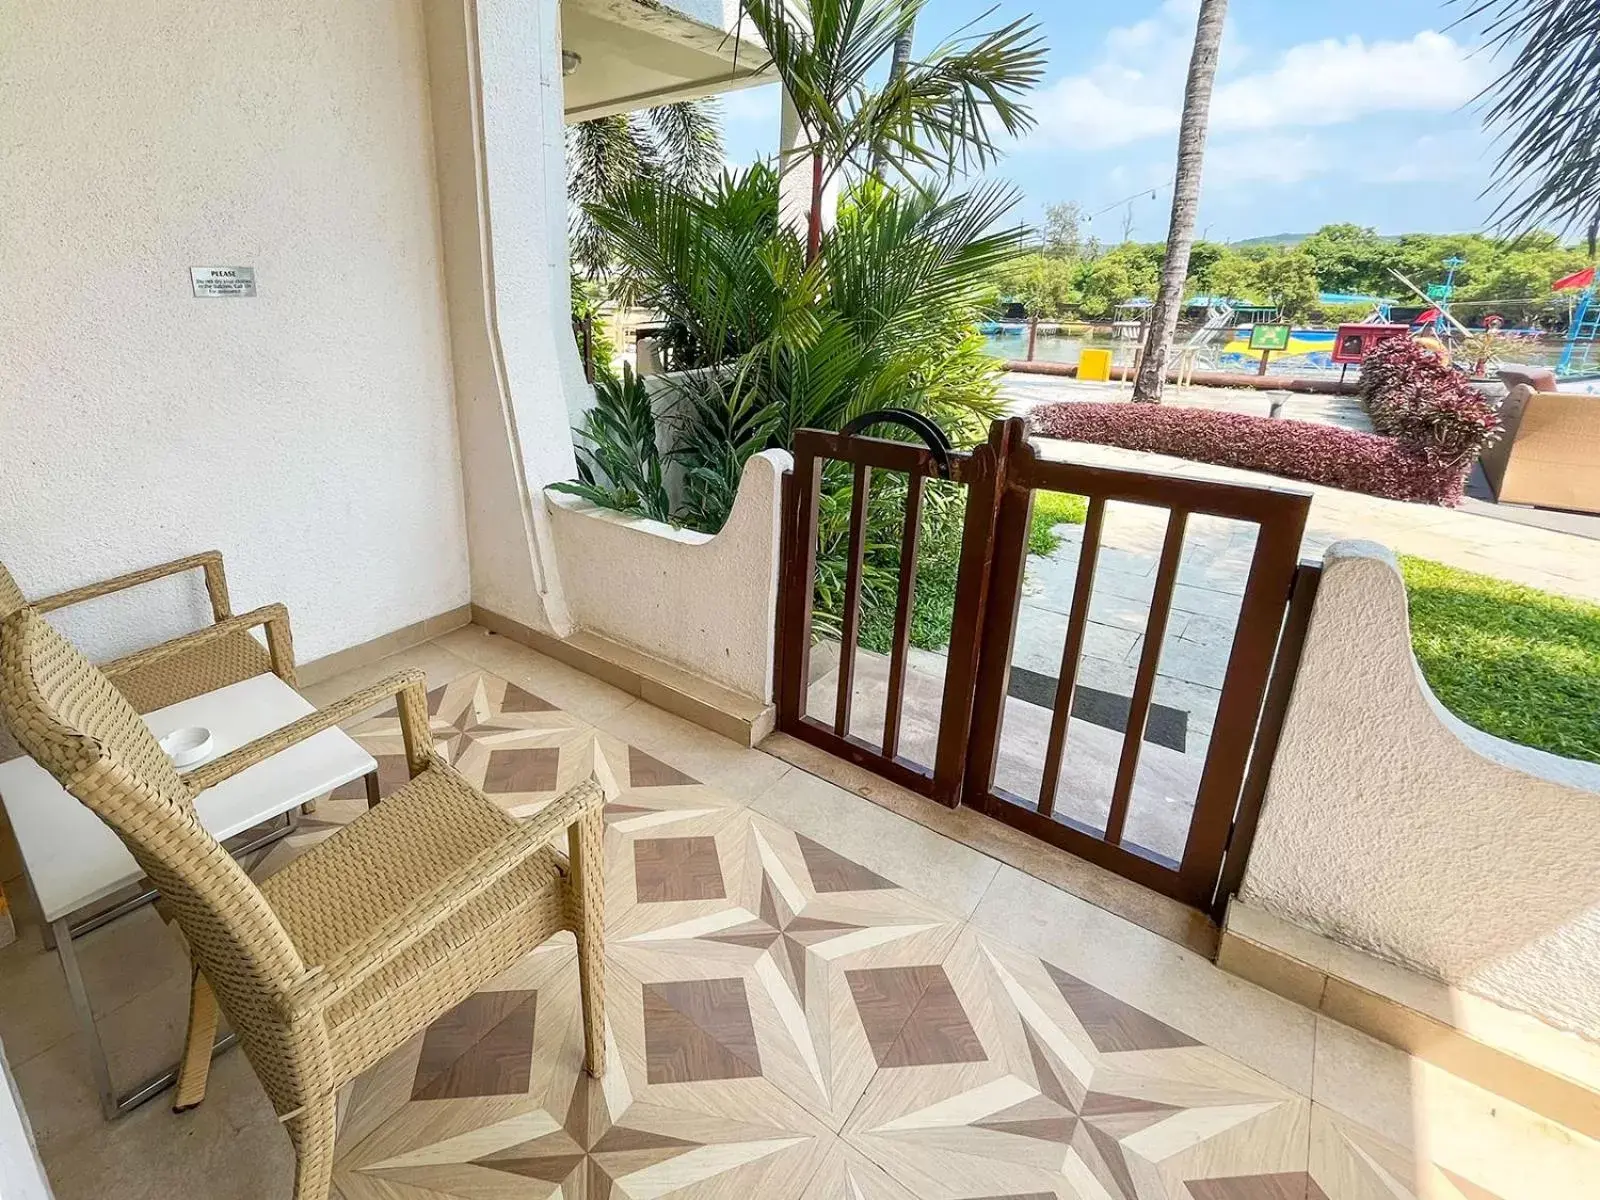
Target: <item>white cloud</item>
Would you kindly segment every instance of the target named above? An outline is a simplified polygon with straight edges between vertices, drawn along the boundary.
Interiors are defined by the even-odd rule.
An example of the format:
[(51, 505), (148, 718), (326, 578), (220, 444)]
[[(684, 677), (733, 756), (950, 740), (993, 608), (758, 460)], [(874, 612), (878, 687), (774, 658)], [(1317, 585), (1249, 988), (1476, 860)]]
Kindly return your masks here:
[(1204, 168), (1208, 187), (1225, 188), (1264, 184), (1287, 185), (1300, 183), (1344, 166), (1335, 160), (1322, 140), (1312, 135), (1289, 136), (1266, 135), (1219, 141), (1209, 147)]
[(1336, 176), (1349, 184), (1429, 183), (1479, 183), (1484, 176), (1484, 156), (1466, 137), (1429, 134), (1386, 139), (1376, 144), (1327, 133), (1247, 134), (1217, 138), (1208, 149), (1205, 167), (1207, 191), (1259, 191), (1262, 187), (1296, 185), (1313, 179)]
[(1336, 125), (1381, 113), (1434, 113), (1454, 111), (1482, 90), (1487, 62), (1445, 34), (1425, 29), (1408, 41), (1367, 43), (1358, 37), (1304, 44), (1291, 48), (1273, 70), (1224, 83), (1213, 100), (1213, 122), (1222, 130)]
[[(1247, 51), (1230, 28), (1213, 102), (1211, 130), (1216, 134), (1339, 125), (1382, 113), (1450, 113), (1472, 98), (1487, 81), (1488, 61), (1445, 34), (1425, 29), (1408, 40), (1370, 42), (1358, 37), (1310, 42), (1291, 47), (1268, 68), (1252, 73), (1240, 73)], [(1170, 134), (1177, 129), (1193, 32), (1194, 0), (1168, 0), (1154, 16), (1108, 33), (1099, 61), (1086, 72), (1059, 80), (1041, 92), (1035, 104), (1040, 126), (1021, 143), (1021, 148), (1099, 150)]]

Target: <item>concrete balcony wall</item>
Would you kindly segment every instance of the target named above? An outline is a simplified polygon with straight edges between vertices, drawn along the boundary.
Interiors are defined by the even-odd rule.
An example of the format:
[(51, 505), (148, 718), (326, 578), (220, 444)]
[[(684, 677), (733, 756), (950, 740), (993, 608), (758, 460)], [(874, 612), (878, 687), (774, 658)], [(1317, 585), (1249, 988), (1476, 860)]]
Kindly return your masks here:
[(774, 629), (778, 585), (781, 476), (793, 466), (790, 454), (768, 450), (747, 462), (733, 511), (723, 529), (714, 536), (671, 527), (661, 522), (629, 517), (560, 492), (545, 493), (566, 593), (577, 625), (765, 704), (772, 698)]
[(1322, 586), (1240, 898), (1273, 915), (1576, 1033), (1600, 1039), (1600, 767), (1516, 746), (1468, 727), (1444, 710), (1426, 686), (1412, 654), (1403, 581), (1390, 552), (1370, 542), (1342, 542), (1328, 549)]
[[(310, 660), (465, 605), (470, 593), (429, 109), (429, 72), (420, 6), (379, 0), (291, 0), (242, 6), (201, 0), (122, 0), (112, 4), (6, 4), (0, 15), (0, 429), (0, 558), (36, 596), (211, 547), (224, 551), (237, 610), (280, 599), (292, 609), (299, 657)], [(207, 619), (198, 576), (93, 604), (63, 617), (65, 630), (94, 655), (108, 655)], [(254, 266), (256, 298), (198, 299), (191, 294), (190, 266)]]

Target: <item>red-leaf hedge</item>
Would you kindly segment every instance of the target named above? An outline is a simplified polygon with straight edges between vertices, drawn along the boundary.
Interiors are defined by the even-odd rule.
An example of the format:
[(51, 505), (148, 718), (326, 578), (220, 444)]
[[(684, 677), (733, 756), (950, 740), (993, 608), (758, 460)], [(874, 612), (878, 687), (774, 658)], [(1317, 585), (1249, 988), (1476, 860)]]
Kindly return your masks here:
[(1435, 352), (1406, 337), (1387, 340), (1366, 354), (1361, 363), (1360, 396), (1377, 432), (1420, 450), (1432, 461), (1468, 469), (1502, 431), (1497, 408)]
[(1466, 469), (1431, 459), (1426, 453), (1388, 438), (1333, 426), (1228, 412), (1147, 404), (1063, 401), (1039, 407), (1030, 415), (1033, 429), (1044, 436), (1172, 455), (1212, 464), (1264, 472), (1298, 480), (1400, 500), (1455, 505), (1461, 500)]

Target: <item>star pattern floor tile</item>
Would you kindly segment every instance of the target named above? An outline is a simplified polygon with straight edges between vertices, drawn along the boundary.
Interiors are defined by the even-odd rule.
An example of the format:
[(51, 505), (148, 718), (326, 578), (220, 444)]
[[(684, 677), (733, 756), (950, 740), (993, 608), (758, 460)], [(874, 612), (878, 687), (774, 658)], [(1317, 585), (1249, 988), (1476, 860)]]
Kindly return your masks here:
[[(618, 788), (606, 811), (608, 1072), (598, 1082), (585, 1077), (574, 945), (565, 935), (540, 948), (351, 1085), (341, 1098), (335, 1188), (342, 1200), (650, 1200), (1435, 1200), (1510, 1200), (1412, 1156), (1374, 1131), (1330, 1112), (1089, 981), (977, 931), (948, 910), (816, 841), (728, 800), (659, 754), (648, 754), (573, 720), (533, 694), (480, 672), (429, 693), (432, 732), (442, 751), (514, 815), (532, 813), (594, 770)], [(324, 802), (273, 855), (288, 858), (366, 809), (360, 785)], [(367, 721), (356, 734), (390, 771), (386, 787), (404, 782), (404, 757), (395, 713)]]
[(916, 1196), (954, 1200), (982, 1196), (1108, 1197), (1123, 1200), (1184, 1195), (1184, 1186), (1224, 1172), (1238, 1176), (1305, 1168), (1308, 1101), (1045, 962), (964, 931), (942, 965), (938, 987), (930, 987), (906, 1020), (899, 1041), (945, 1041), (941, 1027), (964, 1014), (980, 1052), (940, 1063), (933, 1055), (902, 1054), (877, 1073), (844, 1130), (846, 1140)]
[[(852, 981), (857, 972), (935, 972), (960, 929), (959, 919), (785, 828), (745, 810), (719, 814), (703, 838), (707, 858), (714, 853), (724, 885), (720, 896), (650, 901), (636, 851), (647, 839), (617, 831), (607, 853), (611, 869), (624, 876), (633, 864), (638, 902), (622, 909), (610, 926), (610, 956), (624, 974), (640, 982), (647, 1009), (646, 1035), (657, 1029), (656, 1048), (669, 1044), (661, 990), (691, 980), (735, 994), (749, 1015), (736, 1025), (706, 1016), (695, 1023), (707, 1035), (726, 1026), (726, 1041), (748, 1060), (742, 1039), (750, 1029), (763, 1073), (835, 1129), (842, 1124), (878, 1065), (875, 1043), (894, 1035), (860, 1019)], [(623, 877), (610, 895), (629, 896), (629, 882)], [(680, 858), (686, 876), (700, 868)], [(691, 1061), (682, 1068), (691, 1081), (697, 1067)], [(655, 872), (654, 856), (642, 860)], [(687, 895), (687, 884), (672, 895)]]
[[(430, 730), (437, 750), (500, 807), (516, 817), (529, 816), (595, 770), (595, 734), (593, 729), (523, 688), (486, 673), (476, 671), (427, 693)], [(409, 778), (398, 710), (394, 707), (351, 731), (378, 761), (381, 791), (386, 795)], [(359, 779), (333, 793), (336, 799), (365, 799), (364, 783)]]

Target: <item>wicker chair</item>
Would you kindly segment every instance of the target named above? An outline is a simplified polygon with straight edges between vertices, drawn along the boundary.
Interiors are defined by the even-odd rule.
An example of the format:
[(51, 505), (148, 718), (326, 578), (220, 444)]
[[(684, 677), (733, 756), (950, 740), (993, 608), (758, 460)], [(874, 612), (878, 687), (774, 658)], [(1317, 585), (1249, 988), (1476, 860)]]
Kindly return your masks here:
[[(0, 621), (24, 605), (44, 614), (194, 569), (202, 570), (215, 621), (209, 627), (101, 665), (101, 670), (119, 689), (138, 712), (146, 713), (269, 671), (296, 686), (292, 637), (287, 610), (280, 604), (267, 605), (236, 617), (232, 614), (222, 557), (218, 551), (209, 551), (40, 599), (29, 604), (4, 565), (0, 563)], [(265, 649), (248, 631), (264, 626), (268, 640)], [(0, 746), (0, 760), (8, 756)]]
[[(125, 697), (38, 614), (23, 606), (0, 624), (0, 712), (27, 751), (119, 835), (159, 889), (188, 942), (197, 969), (179, 1099), (190, 1106), (202, 1097), (220, 1003), (298, 1153), (295, 1200), (324, 1200), (330, 1189), (337, 1090), (561, 929), (576, 933), (588, 1072), (603, 1072), (603, 786), (592, 780), (576, 786), (525, 824), (506, 816), (433, 751), (421, 671), (402, 672), (180, 777)], [(193, 796), (295, 742), (366, 710), (395, 695), (412, 779), (381, 803), (258, 885), (198, 822)], [(566, 829), (569, 853), (563, 857), (548, 843)]]

